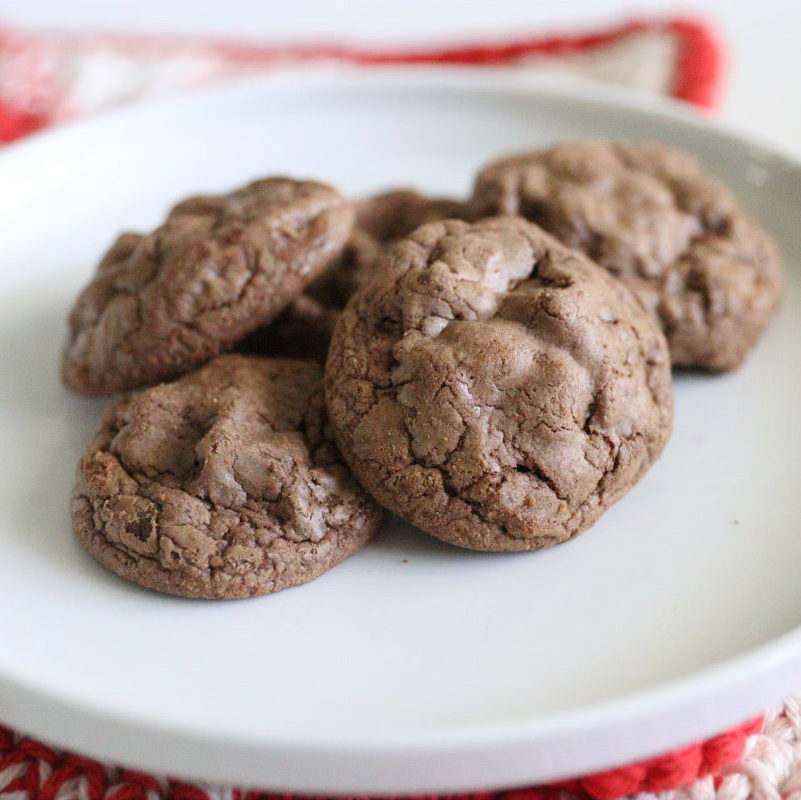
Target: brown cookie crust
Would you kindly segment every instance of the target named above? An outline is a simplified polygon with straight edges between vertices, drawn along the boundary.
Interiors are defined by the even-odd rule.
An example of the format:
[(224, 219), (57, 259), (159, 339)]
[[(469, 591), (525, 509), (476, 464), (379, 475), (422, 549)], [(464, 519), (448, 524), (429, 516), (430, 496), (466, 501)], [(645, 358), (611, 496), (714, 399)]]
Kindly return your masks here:
[(173, 207), (164, 224), (149, 235), (123, 234), (102, 260), (94, 277), (80, 295), (69, 316), (69, 335), (62, 362), (62, 374), (65, 385), (82, 394), (103, 395), (151, 384), (183, 374), (225, 350), (257, 328), (272, 320), (340, 255), (350, 232), (354, 216), (353, 206), (328, 185), (281, 178), (260, 180), (228, 195), (193, 197)]
[(385, 246), (358, 228), (354, 228), (340, 257), (300, 295), (269, 325), (257, 330), (236, 346), (237, 352), (296, 358), (312, 358), (324, 362), (336, 320), (357, 286), (377, 267)]
[(350, 298), (376, 269), (387, 246), (425, 223), (450, 218), (463, 218), (466, 212), (464, 204), (444, 198), (429, 198), (413, 190), (398, 188), (355, 203), (356, 222), (344, 251), (338, 260), (323, 274), (269, 326), (256, 332), (244, 345), (243, 352), (249, 352), (324, 360), (336, 320)]
[(426, 196), (412, 189), (393, 189), (368, 198), (356, 203), (356, 226), (381, 243), (390, 243), (409, 234), (422, 224), (451, 218), (462, 219), (468, 211), (464, 203), (448, 198)]
[(216, 359), (193, 374), (118, 400), (105, 411), (95, 435), (78, 465), (71, 509), (74, 529), (81, 543), (97, 561), (122, 577), (155, 591), (195, 598), (224, 599), (260, 596), (311, 580), (362, 548), (380, 523), (381, 510), (357, 484), (336, 450), (326, 416), (321, 386), (322, 368), (313, 362), (226, 355)]
[(587, 528), (640, 478), (662, 451), (671, 430), (673, 407), (669, 357), (664, 336), (647, 312), (623, 285), (587, 259), (523, 219), (499, 217), (472, 224), (450, 220), (423, 226), (389, 250), (384, 268), (353, 297), (337, 323), (325, 370), (326, 401), (341, 452), (364, 487), (389, 509), (437, 537), (460, 546), (483, 550), (532, 550), (565, 541)]
[(779, 254), (765, 231), (751, 221), (721, 184), (703, 175), (694, 159), (683, 153), (658, 144), (624, 145), (600, 141), (568, 142), (543, 151), (503, 159), (483, 168), (476, 181), (472, 203), (474, 217), (519, 213), (549, 231), (567, 245), (581, 250), (624, 282), (642, 299), (661, 323), (668, 339), (674, 365), (728, 371), (739, 366), (777, 308), (783, 282)]

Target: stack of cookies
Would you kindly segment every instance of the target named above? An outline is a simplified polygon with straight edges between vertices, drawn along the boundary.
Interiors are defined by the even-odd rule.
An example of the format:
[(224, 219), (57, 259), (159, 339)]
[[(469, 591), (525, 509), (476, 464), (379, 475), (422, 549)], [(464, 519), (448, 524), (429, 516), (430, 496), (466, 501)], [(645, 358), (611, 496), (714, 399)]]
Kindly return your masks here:
[(72, 523), (83, 546), (107, 568), (150, 589), (189, 597), (230, 598), (261, 595), (311, 580), (367, 544), (387, 508), (430, 534), (455, 545), (482, 551), (526, 551), (564, 542), (588, 528), (644, 475), (666, 445), (673, 421), (672, 366), (721, 371), (739, 367), (778, 304), (783, 277), (775, 247), (720, 184), (702, 175), (691, 158), (662, 146), (577, 142), (494, 162), (480, 172), (468, 201), (432, 200), (404, 189), (354, 203), (322, 183), (270, 177), (227, 195), (190, 198), (174, 207), (163, 224), (150, 234), (123, 233), (108, 252), (71, 312), (61, 372), (66, 386), (84, 395), (127, 394), (108, 408), (78, 467), (72, 506)]

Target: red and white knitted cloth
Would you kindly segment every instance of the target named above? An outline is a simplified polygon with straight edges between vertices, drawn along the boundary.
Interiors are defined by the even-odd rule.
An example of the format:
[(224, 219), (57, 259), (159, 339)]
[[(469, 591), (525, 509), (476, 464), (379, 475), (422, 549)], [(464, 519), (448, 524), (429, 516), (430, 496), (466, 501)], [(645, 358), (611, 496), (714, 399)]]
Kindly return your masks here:
[(0, 142), (7, 142), (54, 123), (151, 96), (253, 77), (288, 66), (365, 67), (379, 65), (445, 64), (469, 67), (514, 66), (531, 73), (560, 72), (672, 96), (706, 107), (715, 107), (721, 86), (722, 50), (714, 30), (691, 19), (676, 19), (655, 23), (636, 21), (608, 30), (576, 36), (533, 37), (489, 44), (474, 43), (458, 47), (399, 50), (380, 50), (324, 44), (280, 47), (90, 33), (86, 34), (39, 33), (0, 27)]
[[(687, 18), (652, 23), (635, 21), (610, 30), (575, 36), (531, 37), (503, 43), (474, 43), (458, 47), (387, 51), (325, 44), (281, 47), (115, 35), (40, 33), (0, 28), (0, 144), (57, 123), (150, 96), (245, 79), (290, 66), (352, 68), (379, 65), (445, 64), (476, 68), (486, 65), (515, 67), (531, 73), (566, 73), (671, 96), (711, 109), (718, 104), (722, 76), (722, 49), (712, 28)], [(503, 792), (465, 795), (464, 800), (579, 800), (606, 800), (639, 794), (674, 800), (779, 800), (801, 800), (801, 705), (795, 700), (768, 714), (715, 737), (644, 762), (553, 785)], [(194, 785), (101, 764), (87, 758), (58, 750), (0, 727), (0, 800), (279, 800), (278, 796), (230, 787)]]

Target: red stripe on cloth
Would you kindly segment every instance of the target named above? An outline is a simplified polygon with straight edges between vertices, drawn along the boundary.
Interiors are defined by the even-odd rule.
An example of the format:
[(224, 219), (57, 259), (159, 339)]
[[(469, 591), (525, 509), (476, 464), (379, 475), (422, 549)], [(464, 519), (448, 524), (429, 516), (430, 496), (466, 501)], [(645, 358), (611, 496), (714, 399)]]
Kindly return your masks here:
[[(639, 763), (568, 781), (516, 790), (441, 796), (425, 795), (412, 800), (557, 800), (563, 790), (585, 800), (611, 800), (643, 792), (657, 793), (689, 785), (701, 777), (716, 774), (742, 757), (747, 737), (761, 731), (763, 719), (759, 718), (736, 727), (718, 736)], [(16, 791), (24, 792), (27, 800), (57, 800), (59, 793), (70, 780), (84, 780), (89, 800), (146, 800), (149, 792), (163, 800), (209, 800), (208, 791), (187, 782), (170, 781), (164, 784), (154, 777), (138, 771), (114, 771), (91, 759), (57, 752), (33, 739), (17, 737), (8, 729), (0, 728), (0, 770), (19, 764), (26, 765), (24, 774), (0, 788), (0, 796)], [(250, 790), (232, 789), (233, 800), (309, 800), (298, 796)], [(113, 782), (109, 777), (111, 771), (119, 776)]]
[(171, 782), (169, 788), (167, 796), (167, 800), (209, 800), (208, 794), (202, 789), (196, 786), (190, 784), (178, 782)]
[(9, 95), (0, 95), (0, 142), (10, 142), (61, 119), (97, 109), (63, 109), (63, 101), (68, 98), (72, 77), (69, 65), (83, 53), (116, 53), (131, 60), (145, 57), (154, 61), (180, 56), (213, 59), (218, 74), (212, 70), (205, 83), (243, 73), (248, 75), (294, 63), (333, 62), (360, 66), (398, 65), (515, 66), (536, 71), (539, 62), (593, 52), (602, 55), (604, 50), (646, 32), (672, 37), (676, 44), (671, 95), (704, 107), (713, 107), (719, 98), (724, 64), (724, 50), (719, 37), (712, 26), (686, 17), (660, 21), (637, 20), (606, 30), (577, 35), (531, 36), (509, 41), (420, 48), (381, 49), (320, 43), (294, 46), (278, 46), (100, 33), (39, 33), (0, 28), (0, 75), (4, 61), (14, 67), (5, 77), (16, 87)]
[(713, 738), (684, 747), (640, 763), (597, 773), (580, 779), (553, 784), (554, 788), (567, 789), (578, 796), (598, 800), (611, 800), (644, 792), (655, 793), (671, 790), (686, 786), (703, 777), (720, 772), (723, 768), (737, 761), (742, 757), (748, 737), (761, 730), (764, 718), (758, 717)]
[(0, 143), (7, 143), (23, 137), (47, 126), (49, 120), (44, 116), (29, 113), (7, 105), (0, 100)]
[(680, 45), (674, 76), (673, 94), (677, 98), (708, 108), (717, 108), (720, 101), (725, 73), (726, 50), (722, 37), (710, 26), (688, 19), (677, 19), (670, 22), (669, 26), (676, 35)]
[[(711, 24), (688, 18), (674, 18), (663, 21), (633, 20), (615, 27), (590, 33), (519, 37), (511, 40), (443, 46), (388, 48), (381, 49), (318, 42), (299, 45), (264, 45), (252, 43), (209, 41), (160, 36), (141, 36), (116, 33), (41, 34), (59, 47), (69, 47), (79, 51), (105, 43), (133, 55), (144, 53), (155, 57), (168, 55), (177, 49), (195, 44), (208, 48), (232, 63), (251, 65), (264, 65), (282, 61), (318, 61), (328, 60), (365, 65), (457, 64), (474, 65), (504, 65), (535, 54), (549, 57), (571, 55), (615, 44), (635, 34), (650, 31), (667, 33), (676, 37), (680, 45), (681, 61), (676, 90), (684, 90), (696, 80), (703, 82), (703, 90), (695, 94), (702, 98), (708, 96), (708, 84), (718, 77), (715, 72), (723, 63), (720, 57), (721, 39)], [(0, 30), (0, 50), (15, 38), (13, 29)], [(704, 103), (703, 98), (692, 102)]]

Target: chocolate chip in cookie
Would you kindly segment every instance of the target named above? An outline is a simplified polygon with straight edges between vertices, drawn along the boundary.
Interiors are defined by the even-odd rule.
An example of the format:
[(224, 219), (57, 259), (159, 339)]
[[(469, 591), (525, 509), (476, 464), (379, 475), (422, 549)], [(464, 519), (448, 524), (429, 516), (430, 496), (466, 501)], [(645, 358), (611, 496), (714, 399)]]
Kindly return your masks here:
[(351, 230), (354, 214), (353, 205), (325, 184), (281, 178), (260, 180), (228, 195), (193, 197), (173, 207), (164, 224), (148, 235), (124, 234), (104, 257), (89, 285), (83, 290), (69, 316), (69, 335), (62, 362), (62, 374), (65, 385), (82, 394), (101, 395), (152, 384), (185, 373), (226, 350), (257, 328), (271, 321), (341, 254)]
[(323, 402), (321, 366), (313, 362), (223, 355), (189, 376), (123, 398), (106, 410), (94, 437), (79, 464), (71, 508), (74, 529), (82, 545), (99, 562), (122, 577), (153, 590), (188, 597), (221, 599), (259, 596), (312, 580), (361, 548), (377, 529), (382, 511), (354, 480), (334, 445)]
[(567, 245), (578, 248), (623, 281), (642, 299), (662, 325), (669, 343), (673, 365), (730, 371), (740, 365), (777, 307), (783, 283), (779, 255), (765, 231), (750, 220), (726, 188), (702, 174), (692, 157), (660, 145), (624, 145), (598, 141), (579, 141), (559, 145), (548, 150), (502, 159), (484, 168), (477, 177), (472, 203), (474, 217), (519, 213), (552, 233)]
[(351, 296), (378, 266), (386, 247), (424, 223), (450, 218), (463, 218), (466, 212), (465, 204), (445, 198), (429, 198), (411, 189), (397, 189), (356, 202), (356, 223), (341, 257), (299, 297), (270, 325), (255, 332), (237, 348), (242, 352), (295, 357), (325, 359), (329, 343), (337, 318)]
[(337, 324), (329, 352), (325, 376), (327, 406), (341, 451), (363, 486), (382, 504), (427, 532), (456, 545), (482, 550), (532, 550), (565, 541), (589, 527), (638, 481), (662, 451), (672, 428), (673, 404), (669, 354), (662, 330), (626, 287), (584, 256), (520, 217), (498, 217), (474, 223), (451, 221), (427, 224), (389, 249), (384, 266), (352, 298)]

